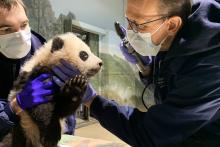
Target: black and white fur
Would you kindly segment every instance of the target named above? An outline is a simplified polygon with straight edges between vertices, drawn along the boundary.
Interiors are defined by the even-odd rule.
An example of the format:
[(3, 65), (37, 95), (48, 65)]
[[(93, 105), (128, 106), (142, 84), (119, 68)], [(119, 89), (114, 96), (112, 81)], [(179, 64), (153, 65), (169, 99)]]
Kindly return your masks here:
[[(87, 77), (90, 77), (94, 75), (100, 70), (102, 63), (101, 59), (100, 59), (91, 52), (89, 47), (82, 41), (72, 33), (65, 33), (67, 34), (60, 35), (51, 40), (38, 50), (35, 54), (30, 60), (26, 62), (22, 69), (18, 79), (14, 84), (14, 86), (10, 93), (9, 98), (10, 101), (15, 99), (17, 93), (21, 90), (28, 80), (33, 79), (43, 73), (52, 73), (51, 68), (54, 65), (60, 64), (60, 59), (64, 59), (79, 69), (82, 74), (78, 76), (73, 77), (65, 83), (65, 85), (56, 91), (53, 97), (53, 101), (46, 104), (42, 104), (33, 108), (24, 111), (19, 114), (19, 124), (13, 129), (12, 134), (12, 141), (10, 146), (15, 147), (53, 147), (57, 146), (58, 142), (61, 138), (61, 120), (65, 117), (74, 113), (79, 105), (80, 105), (81, 99), (86, 89), (87, 83)], [(8, 142), (6, 138), (4, 142)]]

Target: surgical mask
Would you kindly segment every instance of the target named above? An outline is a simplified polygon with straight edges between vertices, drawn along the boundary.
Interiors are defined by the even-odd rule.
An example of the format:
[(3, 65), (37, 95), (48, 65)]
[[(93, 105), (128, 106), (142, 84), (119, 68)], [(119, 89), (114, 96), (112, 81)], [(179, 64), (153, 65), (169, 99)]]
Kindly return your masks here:
[(5, 56), (8, 58), (13, 59), (20, 59), (26, 56), (29, 52), (31, 48), (31, 32), (29, 27), (25, 30), (24, 30), (17, 32), (4, 35), (0, 35), (0, 52)]
[(163, 26), (165, 22), (164, 22), (156, 31), (151, 34), (152, 33), (136, 33), (132, 30), (127, 30), (127, 38), (131, 45), (137, 53), (138, 53), (143, 56), (156, 56), (158, 53), (160, 49), (162, 44), (165, 41), (166, 37), (159, 45), (155, 45), (152, 41), (152, 35), (153, 35)]

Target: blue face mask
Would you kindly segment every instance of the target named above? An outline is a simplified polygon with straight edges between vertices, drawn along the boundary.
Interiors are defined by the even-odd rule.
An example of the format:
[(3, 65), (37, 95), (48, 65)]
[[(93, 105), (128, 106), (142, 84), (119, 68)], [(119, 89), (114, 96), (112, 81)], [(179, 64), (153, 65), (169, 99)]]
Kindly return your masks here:
[(152, 35), (153, 35), (160, 30), (160, 29), (165, 23), (165, 22), (159, 26), (157, 30), (152, 33), (141, 33), (137, 32), (136, 34), (133, 30), (127, 30), (127, 36), (128, 40), (137, 53), (138, 53), (143, 56), (156, 56), (158, 53), (160, 49), (162, 44), (165, 41), (166, 37), (159, 45), (155, 45), (152, 41)]
[(29, 52), (31, 48), (31, 32), (29, 26), (27, 29), (17, 32), (4, 35), (0, 35), (0, 52), (5, 56), (8, 58), (13, 59), (20, 59), (26, 56)]

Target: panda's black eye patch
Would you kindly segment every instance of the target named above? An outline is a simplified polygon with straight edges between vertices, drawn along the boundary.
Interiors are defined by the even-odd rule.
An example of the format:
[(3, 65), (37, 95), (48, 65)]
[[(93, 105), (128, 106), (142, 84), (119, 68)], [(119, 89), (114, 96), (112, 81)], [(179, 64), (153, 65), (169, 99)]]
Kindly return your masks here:
[(80, 56), (81, 60), (86, 61), (87, 60), (89, 56), (87, 52), (83, 51), (82, 51), (79, 53), (79, 58)]

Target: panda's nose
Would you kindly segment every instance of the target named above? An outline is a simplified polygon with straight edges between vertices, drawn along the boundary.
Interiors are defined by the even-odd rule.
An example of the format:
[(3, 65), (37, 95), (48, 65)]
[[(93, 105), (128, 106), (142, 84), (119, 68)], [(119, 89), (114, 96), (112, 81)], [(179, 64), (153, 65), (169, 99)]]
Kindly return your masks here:
[(104, 63), (100, 62), (97, 64), (101, 67), (103, 64)]

